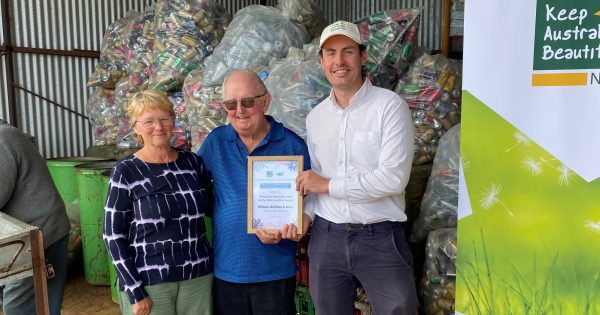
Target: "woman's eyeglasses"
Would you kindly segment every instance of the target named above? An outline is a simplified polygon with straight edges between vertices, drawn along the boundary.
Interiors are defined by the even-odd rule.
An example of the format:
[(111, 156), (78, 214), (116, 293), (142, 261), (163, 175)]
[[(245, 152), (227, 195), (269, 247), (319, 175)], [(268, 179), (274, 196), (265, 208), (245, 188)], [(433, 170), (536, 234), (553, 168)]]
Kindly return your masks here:
[(170, 126), (173, 122), (173, 117), (169, 116), (165, 116), (158, 119), (147, 120), (143, 121), (136, 121), (136, 123), (140, 123), (144, 129), (153, 129), (156, 125), (157, 121), (162, 127)]
[[(240, 99), (239, 101), (244, 108), (252, 108), (255, 104), (255, 100), (266, 95), (268, 93), (264, 93), (264, 94), (253, 97), (245, 97)], [(230, 110), (236, 110), (237, 108), (238, 100), (234, 99), (223, 101), (222, 100), (222, 104), (225, 109)]]

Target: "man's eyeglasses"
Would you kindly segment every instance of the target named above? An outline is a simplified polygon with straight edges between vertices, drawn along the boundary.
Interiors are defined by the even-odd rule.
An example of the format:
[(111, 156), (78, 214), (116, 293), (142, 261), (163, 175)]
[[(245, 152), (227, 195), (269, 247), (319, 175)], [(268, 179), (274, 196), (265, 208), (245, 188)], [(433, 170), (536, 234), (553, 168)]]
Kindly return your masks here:
[[(255, 100), (266, 95), (269, 93), (264, 93), (264, 94), (253, 97), (245, 97), (239, 100), (239, 101), (244, 108), (252, 108), (255, 104)], [(238, 100), (234, 99), (223, 101), (222, 100), (222, 104), (225, 109), (230, 110), (236, 110), (237, 108)]]
[(136, 121), (136, 123), (140, 123), (144, 129), (153, 129), (156, 125), (157, 121), (162, 127), (170, 126), (173, 122), (173, 117), (169, 116), (165, 116), (158, 119), (147, 120), (143, 121)]

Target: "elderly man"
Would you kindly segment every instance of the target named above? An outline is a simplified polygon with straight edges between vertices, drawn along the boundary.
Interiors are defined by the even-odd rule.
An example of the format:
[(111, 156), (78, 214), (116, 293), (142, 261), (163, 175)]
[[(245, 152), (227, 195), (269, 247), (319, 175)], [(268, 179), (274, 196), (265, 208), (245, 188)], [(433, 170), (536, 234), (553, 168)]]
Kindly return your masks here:
[[(44, 160), (38, 151), (20, 130), (9, 125), (0, 119), (0, 212), (7, 214), (29, 224), (39, 227), (42, 231), (45, 248), (44, 252), (47, 264), (52, 265), (55, 276), (47, 280), (49, 307), (51, 315), (60, 314), (64, 288), (67, 277), (67, 247), (70, 224), (66, 212), (64, 203), (57, 190)], [(29, 277), (7, 284), (3, 293), (3, 310), (5, 315), (35, 315), (34, 290), (33, 278)]]
[(271, 98), (265, 86), (255, 73), (244, 70), (234, 70), (224, 79), (222, 107), (226, 110), (230, 124), (216, 128), (209, 135), (198, 152), (213, 180), (215, 192), (215, 202), (213, 214), (214, 276), (213, 293), (215, 314), (295, 314), (294, 300), (296, 265), (295, 257), (296, 249), (295, 241), (300, 238), (294, 225), (286, 225), (276, 233), (258, 231), (256, 235), (247, 234), (246, 228), (247, 216), (247, 164), (249, 156), (302, 155), (304, 159), (304, 169), (309, 169), (310, 162), (307, 148), (303, 140), (271, 117), (266, 115)]
[(309, 248), (310, 270), (310, 291), (318, 314), (353, 314), (356, 287), (355, 279), (359, 280), (365, 289), (376, 314), (417, 314), (417, 301), (412, 266), (412, 257), (403, 232), (402, 222), (406, 221), (404, 191), (409, 178), (413, 155), (414, 128), (409, 110), (404, 100), (393, 92), (373, 86), (365, 77), (362, 70), (368, 55), (356, 25), (341, 20), (328, 26), (320, 37), (320, 60), (326, 77), (332, 86), (332, 93), (307, 116), (307, 139), (313, 170), (305, 171), (297, 177), (297, 187), (303, 194), (312, 193), (317, 194), (314, 204), (305, 206), (305, 212), (314, 217)]

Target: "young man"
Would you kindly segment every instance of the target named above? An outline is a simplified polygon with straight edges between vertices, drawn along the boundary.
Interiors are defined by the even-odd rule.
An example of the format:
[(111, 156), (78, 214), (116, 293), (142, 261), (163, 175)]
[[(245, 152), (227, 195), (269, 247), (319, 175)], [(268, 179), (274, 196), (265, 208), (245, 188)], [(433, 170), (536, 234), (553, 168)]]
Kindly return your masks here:
[(213, 215), (214, 264), (213, 305), (215, 314), (248, 315), (276, 314), (291, 315), (296, 314), (294, 303), (296, 264), (296, 242), (300, 237), (294, 225), (286, 225), (276, 233), (258, 231), (256, 235), (248, 234), (246, 230), (247, 214), (247, 162), (249, 156), (300, 155), (304, 157), (304, 169), (309, 169), (310, 163), (307, 147), (301, 138), (266, 114), (271, 98), (265, 86), (255, 73), (245, 70), (233, 70), (223, 82), (223, 106), (227, 113), (230, 124), (216, 128), (209, 135), (198, 152), (202, 158), (206, 169), (212, 177), (215, 191), (215, 202)]
[(402, 222), (406, 221), (404, 191), (409, 179), (413, 155), (414, 127), (409, 109), (403, 99), (391, 91), (373, 86), (365, 77), (362, 70), (367, 57), (357, 26), (346, 21), (338, 21), (325, 28), (320, 39), (320, 59), (326, 77), (333, 87), (330, 96), (318, 105), (307, 117), (307, 142), (311, 159), (311, 170), (303, 172), (297, 179), (297, 189), (304, 194), (316, 194), (314, 203), (305, 205), (305, 210), (313, 219), (309, 249), (310, 269), (310, 290), (317, 312), (321, 314), (353, 314), (356, 286), (355, 278), (363, 285), (376, 314), (417, 314), (417, 301), (412, 266), (412, 257), (404, 235)]

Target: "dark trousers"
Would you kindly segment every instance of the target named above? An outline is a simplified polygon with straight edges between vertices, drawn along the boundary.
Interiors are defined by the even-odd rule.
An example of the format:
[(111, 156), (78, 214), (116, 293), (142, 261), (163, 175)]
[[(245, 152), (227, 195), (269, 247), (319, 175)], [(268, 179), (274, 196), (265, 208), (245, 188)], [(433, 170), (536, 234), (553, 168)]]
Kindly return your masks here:
[[(67, 235), (46, 248), (44, 251), (46, 262), (52, 264), (55, 273), (55, 277), (47, 280), (48, 296), (50, 315), (58, 315), (61, 311), (64, 289), (67, 278), (67, 255), (68, 235)], [(5, 315), (36, 315), (35, 304), (35, 297), (33, 277), (29, 277), (7, 284), (4, 289), (3, 296), (4, 303), (3, 310)]]
[(366, 225), (356, 224), (336, 224), (316, 216), (312, 228), (308, 252), (310, 264), (309, 279), (311, 296), (315, 305), (316, 312), (320, 315), (338, 315), (353, 314), (356, 291), (356, 279), (362, 283), (375, 314), (399, 314), (406, 315), (417, 314), (418, 304), (412, 266), (412, 256), (404, 235), (402, 224), (398, 222), (384, 222)]
[(213, 283), (213, 306), (214, 314), (219, 315), (296, 315), (294, 300), (296, 278), (294, 277), (273, 281), (253, 283), (233, 283), (222, 280), (215, 277)]

